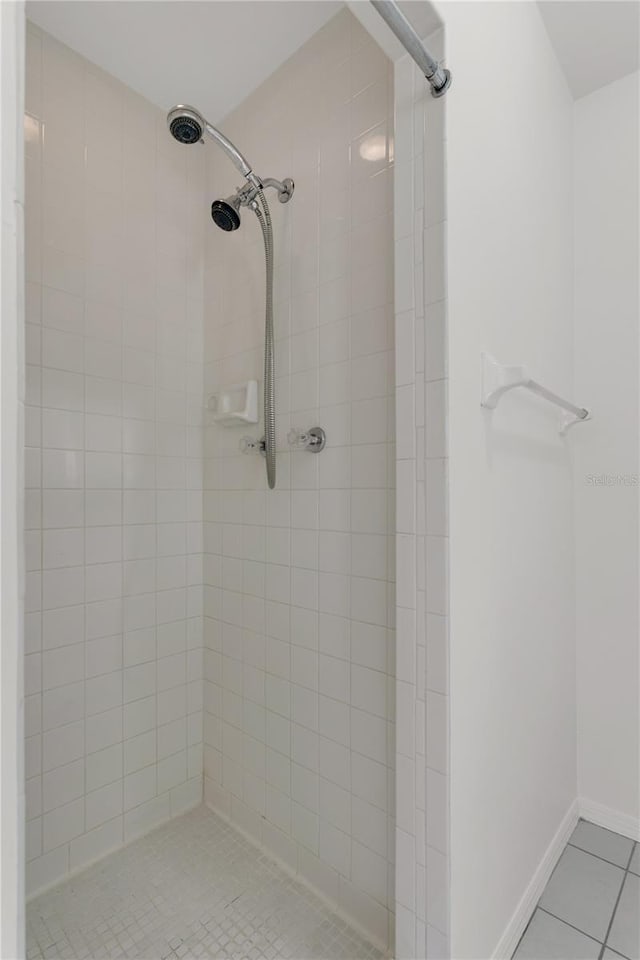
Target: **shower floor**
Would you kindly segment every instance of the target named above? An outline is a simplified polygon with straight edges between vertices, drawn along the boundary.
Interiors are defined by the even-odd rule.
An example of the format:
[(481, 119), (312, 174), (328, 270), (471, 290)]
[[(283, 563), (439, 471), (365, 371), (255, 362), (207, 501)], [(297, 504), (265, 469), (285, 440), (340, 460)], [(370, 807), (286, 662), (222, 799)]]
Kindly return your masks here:
[(239, 960), (325, 958), (383, 958), (383, 954), (364, 939), (322, 901), (209, 809), (201, 807), (164, 825), (34, 899), (27, 906), (27, 960), (99, 958), (133, 958), (137, 960), (188, 960), (192, 958), (235, 958)]

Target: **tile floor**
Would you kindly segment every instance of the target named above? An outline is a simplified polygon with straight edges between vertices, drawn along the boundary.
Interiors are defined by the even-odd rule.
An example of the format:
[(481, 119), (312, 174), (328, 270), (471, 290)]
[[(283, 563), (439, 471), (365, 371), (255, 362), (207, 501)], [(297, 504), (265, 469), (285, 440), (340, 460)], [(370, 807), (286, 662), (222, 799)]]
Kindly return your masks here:
[(631, 960), (640, 960), (640, 844), (581, 819), (575, 829), (547, 885), (514, 955), (514, 960), (613, 960), (622, 957)]
[(27, 960), (80, 960), (84, 958), (131, 958), (138, 960), (189, 960), (193, 958), (218, 958), (248, 960), (291, 958), (361, 958), (365, 960), (380, 960), (384, 956), (314, 895), (206, 807), (201, 807), (164, 825), (30, 902), (27, 908)]

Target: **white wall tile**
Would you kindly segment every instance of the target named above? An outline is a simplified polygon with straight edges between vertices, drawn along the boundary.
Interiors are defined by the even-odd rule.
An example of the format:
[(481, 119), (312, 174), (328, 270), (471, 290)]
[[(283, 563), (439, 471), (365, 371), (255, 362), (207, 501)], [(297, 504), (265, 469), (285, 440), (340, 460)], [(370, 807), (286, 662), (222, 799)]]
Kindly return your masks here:
[[(407, 57), (395, 66), (396, 132), (395, 142), (396, 240), (395, 304), (399, 345), (412, 338), (408, 311), (414, 307), (413, 343), (415, 356), (411, 370), (404, 361), (397, 368), (400, 386), (396, 406), (397, 442), (397, 553), (397, 718), (396, 851), (396, 949), (399, 956), (448, 956), (446, 857), (424, 870), (432, 851), (425, 843), (436, 837), (439, 851), (446, 851), (447, 758), (448, 742), (446, 668), (448, 652), (447, 376), (444, 151), (443, 101), (434, 101)], [(435, 872), (440, 888), (433, 893)], [(425, 756), (429, 769), (425, 778)]]
[(74, 762), (45, 773), (42, 779), (42, 811), (47, 812), (83, 796), (84, 792), (84, 763), (81, 758)]
[[(141, 827), (173, 812), (167, 796), (151, 809), (158, 788), (175, 791), (174, 813), (185, 807), (180, 788), (187, 783), (187, 682), (198, 683), (197, 652), (202, 646), (202, 621), (197, 621), (188, 676), (186, 667), (187, 561), (191, 560), (189, 614), (197, 617), (202, 568), (201, 504), (187, 517), (187, 435), (201, 430), (202, 336), (202, 289), (191, 286), (182, 325), (174, 323), (163, 299), (155, 297), (155, 274), (168, 273), (168, 262), (162, 242), (156, 247), (153, 219), (123, 220), (124, 170), (121, 150), (121, 107), (140, 98), (30, 24), (31, 50), (41, 48), (47, 87), (43, 106), (47, 128), (47, 149), (36, 160), (42, 191), (30, 193), (30, 223), (41, 219), (44, 239), (42, 276), (30, 286), (28, 480), (32, 499), (29, 511), (29, 609), (42, 608), (39, 644), (25, 661), (29, 689), (41, 689), (41, 711), (29, 702), (29, 772), (41, 778), (45, 807), (42, 828), (45, 852), (31, 863), (29, 892), (119, 844)], [(172, 180), (171, 193), (178, 203), (207, 211), (202, 180)], [(123, 298), (119, 263), (124, 249), (131, 269), (154, 280), (139, 289), (127, 281)], [(191, 438), (189, 484), (199, 497), (202, 447)], [(137, 185), (152, 210), (166, 194), (154, 176)], [(153, 124), (140, 140), (154, 169), (159, 146)], [(75, 100), (78, 120), (71, 135), (56, 104)], [(99, 129), (92, 122), (98, 97), (104, 104), (105, 89), (119, 107), (103, 111)], [(123, 775), (127, 800), (146, 806), (122, 822)], [(157, 771), (156, 727), (163, 722), (162, 776)], [(201, 232), (194, 229), (191, 256), (201, 262)], [(191, 360), (187, 360), (185, 326), (189, 325)], [(28, 78), (39, 65), (31, 57), (26, 65)], [(165, 659), (155, 666), (161, 643), (167, 647)], [(167, 690), (156, 704), (157, 682)], [(149, 105), (149, 113), (160, 120), (162, 112)], [(134, 738), (147, 737), (143, 749)]]
[(61, 845), (80, 835), (84, 832), (84, 803), (82, 799), (78, 799), (53, 810), (43, 816), (43, 848), (45, 852)]

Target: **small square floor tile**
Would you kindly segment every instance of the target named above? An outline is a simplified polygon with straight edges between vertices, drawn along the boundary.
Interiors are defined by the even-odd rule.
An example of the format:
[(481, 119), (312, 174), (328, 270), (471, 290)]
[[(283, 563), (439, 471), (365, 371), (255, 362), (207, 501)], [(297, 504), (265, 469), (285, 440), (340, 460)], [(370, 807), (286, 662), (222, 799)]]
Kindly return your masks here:
[(640, 960), (640, 878), (628, 872), (606, 944), (612, 949), (630, 960)]
[(27, 908), (27, 954), (30, 960), (112, 960), (118, 958), (168, 960), (219, 958), (265, 960), (314, 958), (382, 960), (382, 952), (362, 938), (320, 900), (211, 811), (201, 807), (162, 826), (30, 902)]
[(630, 863), (629, 870), (635, 874), (640, 876), (640, 843), (636, 843), (632, 858)]
[(624, 876), (624, 870), (572, 846), (567, 846), (560, 859), (546, 887), (539, 905), (549, 912), (597, 940), (603, 943)]
[(626, 869), (633, 846), (632, 840), (584, 820), (580, 820), (569, 840), (570, 844)]
[(598, 960), (601, 944), (538, 908), (535, 913), (514, 955), (514, 960)]

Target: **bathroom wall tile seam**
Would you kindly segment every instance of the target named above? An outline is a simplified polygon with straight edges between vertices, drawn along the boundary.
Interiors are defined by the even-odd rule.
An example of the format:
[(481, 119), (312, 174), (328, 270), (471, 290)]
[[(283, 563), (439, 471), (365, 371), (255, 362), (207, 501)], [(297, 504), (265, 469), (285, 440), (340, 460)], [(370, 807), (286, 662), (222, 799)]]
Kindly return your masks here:
[[(28, 885), (31, 892), (160, 821), (198, 802), (201, 782), (199, 698), (186, 695), (201, 674), (198, 551), (202, 493), (186, 479), (199, 455), (188, 434), (199, 430), (201, 398), (185, 386), (192, 381), (198, 391), (198, 352), (193, 345), (184, 354), (183, 417), (169, 416), (172, 387), (151, 301), (147, 305), (150, 318), (137, 359), (153, 369), (153, 409), (139, 419), (127, 415), (127, 384), (135, 379), (136, 350), (109, 323), (123, 324), (125, 276), (112, 270), (111, 279), (122, 283), (123, 298), (115, 303), (88, 286), (92, 249), (77, 231), (89, 228), (87, 205), (92, 193), (104, 187), (118, 206), (125, 198), (124, 164), (134, 157), (119, 147), (128, 110), (144, 123), (141, 158), (153, 184), (163, 119), (160, 111), (29, 24), (26, 131), (30, 202), (27, 206), (28, 352), (27, 490), (29, 583), (27, 594), (27, 725)], [(150, 598), (163, 611), (146, 630), (153, 634), (152, 649), (138, 659), (126, 655), (123, 610), (144, 594), (129, 581), (137, 562), (129, 555), (126, 531), (135, 529), (136, 493), (124, 477), (137, 455), (135, 441), (125, 442), (126, 427), (133, 422), (154, 435), (149, 459), (168, 470), (170, 459), (162, 457), (161, 438), (184, 465), (182, 495), (165, 474), (165, 489), (154, 472), (152, 522), (146, 527), (148, 573), (153, 568)], [(81, 120), (82, 170), (71, 190), (63, 178), (56, 184), (68, 203), (55, 219), (56, 194), (45, 197), (47, 181), (60, 176), (60, 130), (55, 97), (77, 99), (79, 89), (84, 102), (74, 115), (75, 130), (91, 95), (99, 98), (90, 111), (107, 110), (106, 133), (116, 141), (117, 183), (100, 181), (90, 163), (108, 163), (109, 144), (92, 141)], [(154, 750), (132, 763), (125, 756), (144, 735), (122, 726), (139, 706), (154, 714), (145, 721)], [(164, 691), (184, 691), (184, 710), (172, 721), (155, 706)], [(130, 689), (137, 663), (142, 665), (152, 686), (151, 699)], [(125, 796), (138, 770), (153, 784), (152, 794)], [(202, 302), (191, 300), (189, 337), (198, 337)], [(178, 520), (168, 512), (162, 525), (154, 504), (164, 496), (163, 509), (172, 510), (181, 498), (185, 508)], [(184, 664), (183, 686), (168, 682), (167, 671)], [(151, 244), (156, 265), (163, 256), (154, 220)], [(196, 167), (184, 174), (185, 190), (198, 191)], [(48, 273), (41, 273), (45, 225), (48, 232)], [(170, 544), (172, 519), (185, 536), (182, 544)], [(84, 225), (67, 228), (79, 203)], [(68, 148), (71, 170), (77, 141), (72, 135)], [(163, 637), (166, 657), (160, 657), (156, 632)], [(174, 631), (181, 654), (171, 650), (170, 633)], [(103, 326), (96, 326), (96, 308), (103, 309)], [(170, 447), (183, 434), (182, 452)], [(44, 421), (49, 421), (49, 436), (41, 434)], [(50, 434), (57, 421), (60, 440)], [(118, 105), (109, 116), (109, 98)], [(54, 275), (52, 256), (59, 261)]]
[[(447, 618), (446, 555), (441, 548), (447, 543), (446, 476), (446, 293), (444, 279), (444, 218), (443, 101), (434, 101), (420, 72), (406, 58), (396, 65), (396, 307), (398, 383), (406, 385), (407, 409), (413, 416), (413, 429), (407, 429), (405, 447), (398, 454), (398, 503), (413, 502), (413, 514), (398, 512), (399, 551), (406, 531), (415, 530), (414, 569), (406, 559), (404, 565), (417, 589), (413, 606), (410, 589), (405, 596), (406, 610), (399, 610), (398, 639), (397, 705), (413, 703), (403, 723), (398, 716), (398, 753), (406, 769), (398, 771), (398, 802), (415, 783), (415, 807), (406, 806), (403, 819), (398, 816), (396, 949), (398, 956), (448, 956), (447, 933), (447, 737)], [(442, 33), (427, 38), (428, 47), (443, 57)], [(434, 398), (432, 384), (439, 382), (440, 395)], [(415, 883), (406, 882), (415, 869)], [(414, 810), (423, 820), (413, 822)]]
[[(416, 347), (413, 272), (415, 256), (410, 232), (413, 220), (413, 119), (412, 98), (407, 96), (413, 89), (409, 58), (395, 65), (396, 114), (395, 119), (395, 218), (396, 382), (405, 395), (404, 409), (396, 408), (396, 433), (401, 428), (406, 441), (397, 452), (397, 506), (410, 503), (409, 516), (396, 516), (396, 531), (402, 530), (405, 543), (411, 551), (405, 559), (409, 579), (414, 581), (417, 568), (415, 422), (415, 379)], [(396, 746), (398, 768), (396, 772), (396, 956), (416, 957), (416, 915), (415, 888), (416, 860), (420, 860), (416, 830), (414, 800), (416, 793), (415, 729), (417, 710), (416, 677), (417, 652), (416, 611), (416, 594), (408, 589), (402, 603), (398, 597), (396, 680), (396, 710), (403, 705), (409, 717), (404, 725), (398, 716)], [(399, 160), (404, 157), (411, 158), (410, 164)], [(403, 576), (397, 557), (399, 579)], [(396, 550), (400, 547), (399, 535)]]
[[(432, 99), (420, 77), (414, 72), (418, 95), (424, 107), (424, 232), (417, 240), (423, 252), (424, 271), (425, 337), (425, 516), (431, 520), (425, 527), (426, 648), (425, 653), (425, 805), (428, 816), (425, 829), (426, 957), (449, 956), (448, 780), (449, 772), (448, 677), (449, 615), (448, 572), (448, 515), (447, 466), (448, 462), (447, 375), (446, 231), (445, 168), (446, 136), (445, 132), (446, 102)], [(444, 35), (442, 30), (429, 40), (439, 59), (445, 59)], [(434, 476), (436, 464), (442, 467), (442, 473)]]

